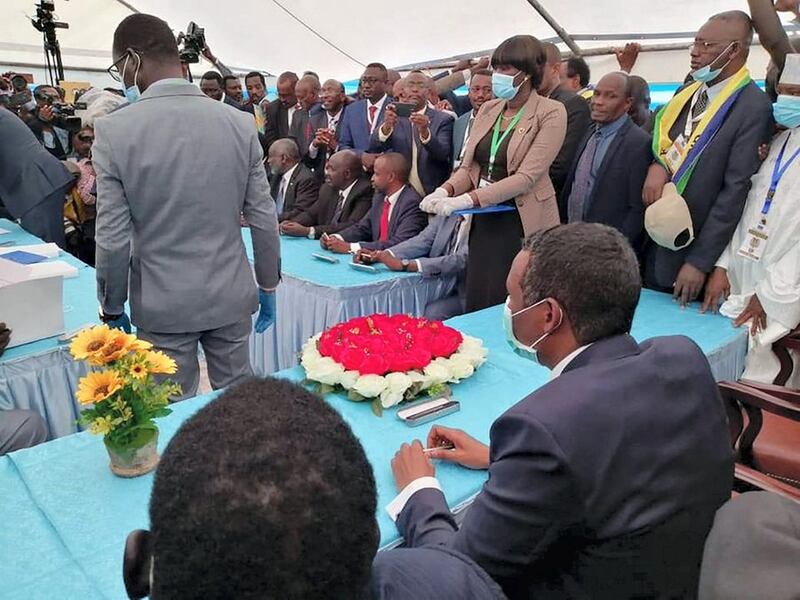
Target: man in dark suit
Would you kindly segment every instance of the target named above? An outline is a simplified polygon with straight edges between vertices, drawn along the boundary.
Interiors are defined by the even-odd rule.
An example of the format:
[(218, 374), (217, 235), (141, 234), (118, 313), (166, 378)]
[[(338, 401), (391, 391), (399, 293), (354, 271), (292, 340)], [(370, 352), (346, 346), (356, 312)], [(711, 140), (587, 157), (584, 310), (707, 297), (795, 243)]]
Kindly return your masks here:
[[(710, 367), (700, 348), (685, 337), (656, 338), (640, 344), (629, 335), (641, 288), (638, 262), (626, 239), (618, 231), (600, 224), (576, 223), (538, 232), (527, 239), (508, 276), (508, 297), (504, 318), (507, 339), (516, 353), (552, 369), (552, 380), (508, 410), (492, 425), (488, 447), (461, 431), (434, 426), (427, 439), (429, 448), (452, 444), (453, 450), (438, 449), (426, 454), (418, 441), (404, 445), (391, 463), (400, 495), (387, 507), (409, 547), (442, 544), (470, 556), (513, 598), (693, 598), (696, 593), (703, 545), (717, 509), (729, 498), (733, 479), (733, 461), (725, 414)], [(488, 468), (488, 479), (458, 528), (436, 479), (431, 458), (451, 461), (472, 468)]]
[[(742, 89), (713, 138), (702, 152), (682, 195), (689, 207), (695, 240), (687, 247), (676, 251), (650, 242), (645, 257), (645, 285), (654, 289), (673, 292), (683, 305), (696, 298), (719, 257), (730, 241), (741, 217), (751, 184), (751, 178), (760, 166), (758, 147), (769, 141), (773, 128), (771, 104), (768, 97), (751, 80)], [(669, 131), (668, 138), (673, 143), (681, 138), (688, 139), (714, 106), (714, 99), (721, 94), (731, 79), (745, 69), (753, 34), (752, 23), (748, 15), (739, 10), (713, 16), (698, 32), (691, 51), (691, 67), (700, 79), (707, 80), (706, 71), (717, 77), (701, 84), (686, 103)], [(659, 162), (653, 162), (646, 180), (643, 194), (646, 205), (651, 205), (662, 197), (665, 185), (673, 175)], [(680, 101), (677, 95), (662, 111), (672, 104)]]
[(364, 174), (360, 157), (352, 151), (344, 150), (333, 155), (327, 163), (326, 172), (326, 183), (320, 188), (319, 199), (315, 203), (292, 219), (281, 223), (280, 230), (282, 234), (297, 237), (307, 237), (311, 239), (319, 239), (323, 234), (330, 235), (346, 229), (360, 221), (367, 213), (372, 205), (374, 191), (368, 177)]
[(466, 147), (474, 120), (481, 106), (493, 97), (491, 79), (493, 74), (487, 68), (475, 72), (471, 77), (468, 96), (471, 110), (459, 116), (454, 123), (453, 132), (453, 150), (452, 155), (454, 163), (454, 168), (458, 166), (463, 158), (463, 154)]
[(321, 237), (321, 245), (324, 249), (339, 253), (356, 253), (360, 250), (383, 250), (413, 237), (425, 228), (428, 216), (418, 208), (422, 197), (408, 184), (410, 167), (404, 156), (396, 152), (379, 155), (375, 162), (372, 183), (376, 191), (370, 211), (357, 223), (337, 234)]
[(596, 86), (590, 102), (593, 124), (582, 141), (559, 199), (559, 206), (562, 222), (596, 222), (612, 226), (622, 232), (636, 250), (641, 247), (644, 213), (641, 191), (652, 157), (650, 137), (632, 121), (628, 114), (632, 102), (631, 81), (625, 73), (617, 72), (604, 76)]
[(284, 72), (279, 77), (277, 81), (278, 98), (268, 103), (265, 110), (266, 125), (264, 133), (266, 146), (270, 147), (275, 140), (289, 137), (290, 129), (294, 113), (300, 109), (296, 95), (295, 87), (298, 81), (297, 75), (292, 72)]
[(309, 169), (300, 162), (300, 154), (296, 143), (290, 138), (275, 141), (270, 147), (267, 160), (270, 168), (271, 176), (270, 186), (272, 198), (275, 200), (279, 222), (293, 219), (303, 212), (309, 209), (317, 200), (319, 196), (319, 183)]
[(560, 79), (561, 63), (561, 52), (555, 44), (548, 42), (543, 44), (545, 50), (547, 62), (544, 68), (542, 82), (538, 90), (540, 95), (560, 102), (565, 105), (568, 115), (567, 132), (561, 150), (552, 164), (549, 173), (557, 195), (560, 195), (581, 141), (585, 135), (591, 124), (591, 116), (588, 103), (580, 96), (562, 87)]
[(222, 101), (224, 94), (224, 84), (222, 76), (217, 71), (207, 71), (201, 78), (199, 86), (203, 93), (210, 98), (217, 101)]
[(372, 135), (383, 122), (385, 108), (393, 100), (387, 95), (388, 75), (386, 67), (379, 63), (370, 63), (366, 68), (360, 80), (362, 99), (352, 103), (349, 107), (343, 118), (339, 145), (341, 149), (352, 149), (362, 156), (362, 164), (368, 170), (372, 170), (377, 154), (368, 152), (370, 147)]
[(234, 75), (228, 75), (223, 78), (223, 84), (225, 95), (224, 102), (240, 110), (254, 114), (254, 109), (252, 104), (243, 104), (242, 84), (238, 77)]
[(407, 102), (416, 106), (409, 117), (398, 117), (394, 103), (389, 104), (386, 108), (383, 124), (373, 133), (370, 152), (380, 153), (389, 151), (403, 154), (411, 166), (410, 185), (423, 197), (439, 187), (450, 175), (452, 164), (451, 160), (453, 123), (452, 117), (427, 105), (430, 95), (427, 76), (415, 70), (404, 79), (404, 92)]
[(312, 139), (306, 151), (304, 161), (320, 180), (324, 180), (326, 172), (326, 164), (329, 159), (338, 149), (344, 112), (347, 108), (345, 89), (342, 83), (336, 80), (330, 79), (323, 84), (320, 91), (320, 102), (322, 109), (311, 115)]
[(314, 131), (312, 119), (323, 111), (319, 101), (320, 89), (320, 81), (311, 75), (305, 75), (296, 83), (295, 92), (300, 108), (294, 112), (289, 132), (289, 137), (295, 140), (298, 145), (302, 159), (305, 161), (311, 143), (314, 138)]
[(457, 62), (451, 70), (442, 72), (434, 77), (437, 94), (440, 98), (448, 101), (457, 115), (461, 116), (469, 112), (474, 108), (467, 96), (457, 95), (453, 92), (463, 86), (471, 88), (471, 78), (479, 71), (484, 71), (488, 69), (490, 62), (489, 56), (476, 59), (463, 59)]
[(0, 104), (0, 197), (8, 212), (16, 219), (21, 219), (21, 224), (26, 230), (48, 242), (54, 242), (64, 249), (65, 239), (63, 220), (66, 189), (73, 185), (73, 178), (64, 165), (48, 152), (22, 120)]

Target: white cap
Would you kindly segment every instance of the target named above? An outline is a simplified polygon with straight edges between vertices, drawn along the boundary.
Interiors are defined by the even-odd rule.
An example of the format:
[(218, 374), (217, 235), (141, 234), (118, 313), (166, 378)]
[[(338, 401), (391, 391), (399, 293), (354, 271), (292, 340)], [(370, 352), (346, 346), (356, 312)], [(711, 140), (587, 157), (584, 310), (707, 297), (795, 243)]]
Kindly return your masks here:
[(800, 85), (800, 54), (794, 53), (786, 54), (785, 64), (779, 82), (780, 84), (795, 85)]
[(689, 209), (684, 199), (678, 193), (675, 185), (671, 182), (666, 184), (661, 198), (647, 208), (645, 212), (645, 228), (653, 241), (663, 247), (676, 251), (686, 247), (691, 244), (694, 239), (694, 231)]

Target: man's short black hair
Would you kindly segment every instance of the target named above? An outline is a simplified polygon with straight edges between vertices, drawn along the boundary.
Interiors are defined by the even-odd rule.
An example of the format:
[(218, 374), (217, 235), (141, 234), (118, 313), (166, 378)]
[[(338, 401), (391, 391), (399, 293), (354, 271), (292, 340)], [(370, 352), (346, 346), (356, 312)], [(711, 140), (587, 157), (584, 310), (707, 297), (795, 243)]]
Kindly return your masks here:
[(583, 345), (615, 335), (629, 333), (641, 290), (641, 281), (639, 267), (635, 254), (626, 238), (614, 228), (594, 223), (577, 223), (556, 227), (533, 234), (526, 239), (523, 248), (531, 253), (530, 261), (522, 282), (522, 286), (526, 307), (547, 298), (553, 298), (562, 306), (569, 319), (578, 342)]
[(176, 40), (168, 24), (157, 16), (139, 13), (135, 13), (123, 19), (114, 33), (113, 46), (115, 55), (121, 55), (129, 48), (139, 52), (142, 56), (157, 59), (172, 59), (179, 60)]
[(585, 87), (589, 85), (591, 78), (591, 72), (588, 64), (582, 57), (570, 57), (567, 62), (567, 75), (570, 79), (578, 75), (581, 87)]
[(376, 521), (376, 489), (373, 473), (359, 442), (341, 416), (320, 397), (287, 380), (252, 379), (226, 391), (184, 423), (169, 443), (156, 473), (150, 505), (154, 566), (151, 596), (156, 599), (200, 597), (256, 599), (358, 598), (366, 588), (379, 539)]
[(480, 69), (472, 73), (472, 77), (479, 76), (485, 76), (492, 77), (492, 71), (488, 69)]
[(229, 81), (235, 81), (239, 82), (239, 80), (238, 76), (234, 75), (227, 75), (223, 77), (223, 87), (227, 87), (228, 80)]
[(502, 42), (495, 50), (491, 59), (491, 65), (494, 69), (502, 65), (510, 65), (529, 75), (533, 88), (537, 89), (541, 83), (543, 75), (543, 71), (546, 60), (542, 43), (535, 37), (528, 35), (516, 35)]
[(381, 160), (386, 162), (388, 168), (393, 171), (401, 182), (407, 184), (409, 180), (411, 169), (411, 164), (402, 153), (394, 152), (389, 152), (380, 155), (377, 160)]
[(295, 72), (288, 71), (280, 74), (277, 80), (279, 84), (287, 81), (291, 81), (296, 84), (299, 79)]
[(254, 71), (247, 74), (246, 73), (245, 79), (245, 83), (249, 78), (256, 77), (260, 79), (262, 86), (266, 86), (265, 79), (263, 75), (263, 74), (259, 72)]
[(388, 79), (388, 71), (387, 67), (383, 64), (378, 62), (373, 62), (366, 65), (365, 69), (368, 69), (372, 68), (380, 70)]
[(224, 86), (224, 82), (223, 78), (221, 74), (215, 71), (208, 71), (202, 75), (202, 80), (213, 80), (217, 81), (222, 88)]

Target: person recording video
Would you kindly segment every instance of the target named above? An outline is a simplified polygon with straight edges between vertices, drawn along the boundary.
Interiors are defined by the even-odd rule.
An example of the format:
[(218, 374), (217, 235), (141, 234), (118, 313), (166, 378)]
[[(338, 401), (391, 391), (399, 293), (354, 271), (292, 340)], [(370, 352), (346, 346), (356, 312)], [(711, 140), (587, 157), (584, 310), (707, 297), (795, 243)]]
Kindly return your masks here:
[(34, 90), (33, 97), (37, 107), (32, 112), (34, 116), (27, 124), (42, 145), (55, 157), (60, 160), (64, 160), (72, 153), (71, 138), (80, 128), (81, 124), (80, 119), (74, 116), (74, 107), (64, 102), (55, 86), (40, 85)]

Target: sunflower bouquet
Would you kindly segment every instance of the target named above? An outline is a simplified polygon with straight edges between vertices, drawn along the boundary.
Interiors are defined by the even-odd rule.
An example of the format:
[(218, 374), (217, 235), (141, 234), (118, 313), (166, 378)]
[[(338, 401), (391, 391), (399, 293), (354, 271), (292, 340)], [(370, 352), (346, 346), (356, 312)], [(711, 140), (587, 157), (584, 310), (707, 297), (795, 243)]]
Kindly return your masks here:
[(112, 471), (121, 475), (115, 467), (115, 457), (128, 455), (129, 460), (134, 460), (136, 451), (148, 445), (154, 446), (159, 431), (153, 419), (170, 414), (169, 398), (180, 393), (180, 386), (169, 381), (157, 381), (154, 376), (175, 374), (177, 364), (164, 353), (153, 350), (151, 344), (123, 331), (100, 325), (82, 331), (72, 342), (70, 351), (75, 360), (84, 360), (95, 369), (80, 380), (76, 397), (79, 403), (90, 407), (81, 411), (79, 423), (88, 427), (92, 433), (102, 435), (112, 460)]

